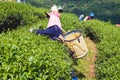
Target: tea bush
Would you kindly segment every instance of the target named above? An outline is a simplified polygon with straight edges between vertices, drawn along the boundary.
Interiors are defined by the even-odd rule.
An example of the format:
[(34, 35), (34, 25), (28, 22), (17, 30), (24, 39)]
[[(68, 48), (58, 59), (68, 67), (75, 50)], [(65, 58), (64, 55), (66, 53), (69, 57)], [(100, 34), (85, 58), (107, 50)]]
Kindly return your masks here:
[(25, 80), (29, 79), (40, 80), (64, 80), (72, 78), (70, 76), (70, 74), (72, 61), (67, 52), (68, 49), (63, 45), (57, 41), (54, 41), (50, 39), (46, 36), (31, 34), (33, 33), (28, 32), (28, 27), (23, 27), (23, 28), (5, 33), (0, 34), (0, 57), (1, 55), (0, 62), (0, 79), (7, 80), (7, 79), (18, 80)]
[(0, 9), (0, 32), (4, 30), (6, 31), (9, 27), (10, 29), (12, 28), (16, 28), (16, 27), (21, 25), (34, 24), (32, 23), (39, 21), (37, 20), (44, 19), (46, 17), (45, 12), (49, 11), (47, 9), (39, 8), (39, 9), (26, 4), (23, 4), (11, 2), (0, 2), (0, 6), (1, 4)]
[(120, 35), (119, 37), (120, 31), (119, 33), (120, 29), (120, 28), (115, 26), (108, 22), (104, 22), (96, 20), (92, 20), (90, 21), (84, 22), (84, 27), (86, 31), (86, 35), (88, 36), (92, 36), (93, 38), (91, 39), (94, 39), (96, 41), (98, 50), (97, 62), (95, 63), (97, 64), (96, 67), (96, 79), (99, 80), (116, 80), (120, 79), (120, 71), (119, 73), (120, 67), (119, 68), (120, 64), (119, 62), (120, 58)]
[[(1, 26), (4, 26), (5, 28), (5, 20), (8, 24), (8, 26), (14, 27), (13, 25), (9, 24), (9, 20), (10, 22), (17, 18), (20, 20), (20, 25), (21, 25), (22, 22), (28, 25), (28, 24), (32, 24), (33, 25), (26, 26), (19, 26), (16, 30), (4, 32), (0, 34), (0, 52), (1, 56), (0, 61), (0, 79), (4, 79), (4, 80), (8, 79), (17, 80), (31, 79), (36, 80), (34, 79), (43, 80), (64, 80), (71, 79), (71, 75), (70, 75), (72, 67), (71, 68), (72, 62), (72, 58), (70, 58), (68, 52), (68, 48), (57, 41), (54, 41), (50, 39), (49, 40), (47, 36), (40, 35), (36, 35), (28, 32), (28, 30), (30, 27), (35, 28), (45, 29), (47, 25), (48, 20), (45, 14), (43, 13), (49, 10), (45, 9), (42, 9), (34, 8), (29, 5), (13, 3), (1, 3), (2, 5), (5, 4), (4, 7), (5, 5), (4, 9), (0, 9), (2, 11), (4, 12), (0, 14), (3, 14), (6, 10), (5, 8), (10, 5), (13, 8), (9, 8), (12, 9), (15, 7), (18, 7), (11, 11), (8, 9), (9, 13), (4, 14), (1, 18), (0, 20), (1, 22)], [(79, 22), (75, 23), (77, 24), (71, 24), (77, 21), (76, 17), (73, 16), (76, 16), (68, 13), (62, 13), (61, 16), (61, 21), (63, 25), (62, 25), (66, 30), (71, 29), (69, 30), (76, 29), (77, 29), (79, 25), (78, 26)], [(18, 9), (21, 11), (15, 10), (19, 8), (23, 9), (22, 10)], [(69, 20), (67, 23), (65, 19)], [(70, 25), (69, 23), (70, 21), (71, 23)], [(16, 23), (14, 22), (13, 22), (14, 24)], [(32, 17), (33, 14), (33, 19)], [(30, 12), (30, 16), (29, 14)], [(12, 16), (12, 20), (11, 18)], [(72, 16), (72, 20), (71, 18)], [(69, 25), (69, 29), (68, 27)]]
[[(51, 80), (70, 79), (70, 74), (72, 61), (68, 54), (69, 53), (64, 52), (68, 49), (63, 47), (65, 46), (61, 44), (56, 41), (49, 40), (48, 37), (41, 36), (32, 34), (28, 32), (28, 27), (30, 26), (25, 26), (22, 28), (17, 28), (17, 30), (9, 31), (5, 33), (4, 32), (0, 34), (0, 57), (1, 55), (0, 62), (0, 79), (7, 80), (7, 79), (18, 80), (30, 79), (47, 80), (47, 79)], [(25, 25), (32, 24), (32, 27), (37, 27), (40, 25), (42, 25), (42, 29), (47, 24), (46, 15), (44, 14), (47, 10), (48, 9), (39, 8), (35, 8), (29, 5), (13, 3), (6, 3), (0, 2), (1, 7), (0, 10), (1, 11), (0, 16), (1, 14), (0, 21), (0, 29), (13, 28), (19, 25)], [(39, 20), (39, 25), (33, 24), (36, 22), (38, 22)], [(17, 23), (18, 21), (19, 23), (19, 24)], [(13, 25), (17, 24), (16, 25), (16, 26)]]
[[(16, 28), (17, 26), (24, 25), (30, 25), (28, 26), (20, 27), (15, 30), (0, 34), (0, 64), (0, 79), (5, 79), (3, 80), (10, 79), (15, 80), (28, 79), (49, 80), (70, 80), (71, 76), (70, 75), (71, 70), (72, 60), (69, 56), (68, 52), (68, 48), (60, 43), (47, 38), (49, 37), (41, 35), (38, 35), (32, 34), (28, 32), (28, 28), (33, 27), (38, 28), (40, 25), (40, 30), (42, 27), (42, 29), (46, 28), (48, 20), (45, 14), (43, 14), (49, 10), (41, 8), (36, 8), (29, 5), (13, 3), (8, 3), (0, 2), (0, 17), (0, 30), (2, 30), (10, 28)], [(120, 67), (120, 62), (119, 64), (120, 56), (120, 47), (119, 49), (120, 41), (120, 35), (119, 37), (120, 32), (120, 28), (115, 26), (108, 22), (104, 22), (96, 20), (92, 20), (84, 22), (79, 22), (77, 16), (73, 14), (67, 13), (61, 13), (61, 20), (62, 26), (66, 31), (69, 30), (77, 30), (75, 29), (82, 30), (82, 31), (86, 36), (90, 36), (96, 42), (98, 50), (98, 54), (96, 64), (96, 79), (101, 80), (118, 80), (120, 77), (120, 71), (119, 73)], [(38, 22), (39, 20), (39, 23), (35, 23)]]

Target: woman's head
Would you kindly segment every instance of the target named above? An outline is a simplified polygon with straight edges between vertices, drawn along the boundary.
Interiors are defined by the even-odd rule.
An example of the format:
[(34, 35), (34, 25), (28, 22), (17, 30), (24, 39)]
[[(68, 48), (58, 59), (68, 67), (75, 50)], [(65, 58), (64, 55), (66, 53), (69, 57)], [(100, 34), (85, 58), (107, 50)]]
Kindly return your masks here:
[(53, 5), (50, 10), (53, 12), (58, 12), (58, 9), (56, 5)]

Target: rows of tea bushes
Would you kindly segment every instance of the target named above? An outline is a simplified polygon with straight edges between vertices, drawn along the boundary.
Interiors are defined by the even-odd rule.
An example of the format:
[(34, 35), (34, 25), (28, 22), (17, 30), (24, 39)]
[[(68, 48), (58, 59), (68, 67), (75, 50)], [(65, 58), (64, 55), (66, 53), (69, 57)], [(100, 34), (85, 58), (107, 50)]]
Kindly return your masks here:
[(49, 37), (41, 35), (36, 35), (32, 33), (28, 32), (28, 27), (24, 27), (17, 30), (11, 31), (8, 31), (10, 32), (0, 34), (0, 79), (3, 80), (41, 80), (66, 80), (72, 78), (70, 77), (71, 67), (72, 61), (67, 52), (68, 48), (63, 45), (60, 42), (51, 40)]
[[(31, 24), (31, 26), (28, 26), (20, 27), (15, 30), (4, 33), (4, 32), (0, 34), (0, 80), (52, 80), (70, 80), (71, 76), (70, 73), (72, 68), (71, 66), (73, 62), (68, 53), (68, 48), (57, 41), (52, 41), (49, 37), (41, 35), (36, 35), (29, 32), (28, 31), (29, 28), (32, 27), (43, 29), (45, 29), (47, 25), (48, 19), (47, 19), (45, 14), (43, 14), (49, 10), (41, 8), (36, 8), (29, 5), (15, 3), (1, 2), (0, 3), (0, 32), (9, 28), (15, 28), (18, 26), (22, 25)], [(96, 79), (99, 80), (119, 80), (120, 78), (120, 62), (119, 64), (120, 56), (120, 35), (119, 37), (120, 32), (120, 28), (115, 26), (111, 24), (96, 20), (92, 20), (84, 22), (80, 22), (78, 21), (78, 17), (73, 14), (67, 13), (61, 13), (61, 20), (62, 26), (66, 31), (69, 30), (76, 30), (76, 29), (80, 30), (92, 39), (96, 41), (97, 46), (98, 50), (98, 54), (96, 64)], [(40, 22), (36, 24), (35, 22), (39, 22), (38, 21)]]
[(101, 21), (95, 20), (90, 20), (92, 21), (83, 22), (82, 24), (84, 28), (86, 31), (87, 36), (91, 36), (93, 40), (94, 39), (97, 43), (98, 53), (96, 65), (96, 79), (99, 80), (119, 80), (120, 78), (120, 62), (119, 64), (120, 58), (120, 27), (116, 27), (116, 26), (109, 23), (110, 22), (106, 22), (106, 23)]
[[(46, 19), (42, 20), (40, 20), (38, 24), (34, 23), (30, 26), (26, 26), (18, 28), (17, 30), (9, 31), (6, 33), (4, 33), (0, 34), (0, 57), (1, 55), (0, 62), (0, 79), (4, 79), (5, 80), (7, 79), (18, 80), (22, 79), (23, 80), (31, 79), (36, 80), (34, 79), (43, 80), (65, 80), (69, 79), (70, 80), (71, 76), (70, 74), (72, 69), (71, 64), (72, 66), (72, 58), (70, 58), (68, 52), (68, 48), (64, 45), (56, 41), (51, 40), (49, 37), (41, 35), (42, 36), (31, 33), (27, 30), (31, 27), (34, 28), (39, 28), (37, 27), (42, 26), (43, 29), (46, 28), (48, 20)], [(73, 21), (78, 19), (72, 18), (75, 20), (70, 19), (69, 19), (70, 17), (66, 16), (68, 14), (70, 16), (70, 14), (68, 13), (64, 14), (66, 13), (62, 13), (61, 16), (61, 20), (66, 31), (67, 29), (68, 31), (68, 26), (70, 26), (69, 28), (70, 30), (75, 29), (77, 29), (77, 25), (68, 24), (68, 22), (64, 21), (65, 16), (67, 18), (66, 19), (73, 23), (76, 21)], [(71, 15), (71, 16), (72, 17), (76, 15)], [(75, 26), (74, 28), (72, 27)]]
[(41, 19), (44, 19), (46, 17), (45, 12), (47, 12), (47, 9), (39, 8), (40, 9), (31, 6), (31, 5), (17, 3), (11, 2), (0, 2), (0, 32), (3, 30), (5, 30), (9, 28), (15, 28), (20, 25), (32, 24), (32, 23), (36, 22)]
[[(0, 11), (2, 11), (2, 13), (0, 13), (0, 15), (4, 15), (1, 17), (0, 18), (0, 27), (13, 27), (15, 27), (9, 23), (11, 22), (15, 24), (14, 19), (14, 17), (16, 22), (16, 18), (21, 19), (20, 24), (21, 25), (22, 22), (26, 24), (33, 24), (30, 26), (19, 26), (16, 30), (8, 31), (6, 33), (2, 32), (0, 35), (0, 80), (46, 80), (69, 80), (71, 79), (71, 75), (70, 75), (72, 68), (71, 66), (73, 62), (72, 63), (72, 58), (70, 58), (68, 52), (68, 48), (64, 45), (57, 41), (55, 41), (51, 40), (48, 36), (39, 35), (35, 35), (35, 34), (29, 32), (28, 30), (30, 27), (34, 28), (38, 28), (42, 29), (46, 28), (48, 20), (43, 12), (47, 10), (45, 9), (40, 9), (34, 8), (29, 5), (13, 3), (2, 3), (0, 2), (2, 9), (0, 7)], [(61, 19), (62, 25), (65, 30), (69, 30), (78, 29), (79, 23), (76, 16), (68, 13), (61, 13)], [(6, 21), (8, 23), (7, 26), (5, 24)], [(12, 17), (12, 19), (7, 19), (10, 17)], [(9, 8), (7, 7), (8, 5), (9, 7)], [(3, 13), (7, 12), (6, 13), (6, 14)], [(40, 18), (40, 20), (37, 19)], [(34, 23), (37, 22), (39, 23)]]

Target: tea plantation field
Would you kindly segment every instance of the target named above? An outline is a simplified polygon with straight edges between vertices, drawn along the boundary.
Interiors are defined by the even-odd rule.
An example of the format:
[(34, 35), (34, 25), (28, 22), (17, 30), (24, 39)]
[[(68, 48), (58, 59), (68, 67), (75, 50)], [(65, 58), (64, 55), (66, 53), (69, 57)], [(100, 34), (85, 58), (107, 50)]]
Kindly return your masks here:
[[(46, 12), (50, 11), (48, 9), (31, 7), (33, 6), (30, 5), (20, 4), (14, 3), (0, 2), (0, 79), (3, 80), (56, 80), (71, 80), (71, 70), (73, 70), (72, 66), (74, 63), (73, 59), (69, 56), (69, 51), (68, 47), (57, 41), (55, 41), (51, 39), (47, 36), (41, 35), (37, 35), (29, 32), (28, 29), (32, 27), (32, 28), (36, 28), (45, 29), (47, 25), (48, 20), (45, 14), (45, 12)], [(84, 36), (85, 37), (89, 36), (96, 44), (97, 45), (98, 53), (96, 64), (96, 72), (95, 70), (96, 75), (95, 79), (98, 80), (116, 80), (120, 79), (120, 71), (119, 73), (120, 67), (120, 62), (119, 64), (120, 56), (120, 28), (115, 26), (110, 23), (97, 20), (93, 20), (84, 22), (79, 22), (77, 16), (73, 14), (69, 13), (61, 13), (61, 22), (63, 27), (66, 31), (69, 30), (80, 30)], [(80, 66), (79, 71), (81, 71), (81, 66), (86, 67), (81, 65), (84, 64), (83, 59), (80, 59), (75, 62), (80, 64), (76, 67)]]

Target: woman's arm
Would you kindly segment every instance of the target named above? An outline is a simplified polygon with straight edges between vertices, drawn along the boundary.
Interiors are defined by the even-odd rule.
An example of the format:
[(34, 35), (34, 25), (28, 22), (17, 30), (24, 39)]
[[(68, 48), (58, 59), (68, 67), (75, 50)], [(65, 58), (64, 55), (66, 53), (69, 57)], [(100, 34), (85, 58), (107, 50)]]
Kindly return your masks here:
[(45, 13), (48, 19), (50, 17), (50, 13), (47, 12)]

